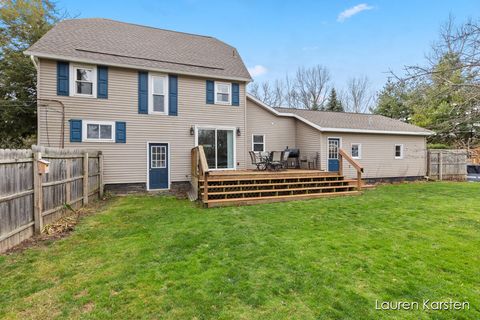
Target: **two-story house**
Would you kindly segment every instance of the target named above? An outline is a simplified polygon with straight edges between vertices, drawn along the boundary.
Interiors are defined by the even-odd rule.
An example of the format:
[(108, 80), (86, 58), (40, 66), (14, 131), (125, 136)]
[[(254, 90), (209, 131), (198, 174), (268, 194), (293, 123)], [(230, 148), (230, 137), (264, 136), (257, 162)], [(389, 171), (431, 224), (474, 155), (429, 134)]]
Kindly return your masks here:
[(184, 182), (189, 180), (191, 162), (190, 151), (197, 144), (204, 144), (211, 169), (237, 169), (246, 167), (246, 100), (245, 87), (251, 78), (236, 49), (215, 38), (153, 28), (103, 19), (75, 19), (60, 22), (25, 53), (31, 55), (38, 71), (38, 143), (45, 146), (99, 149), (104, 153), (105, 169), (104, 177), (106, 185), (111, 187), (122, 184), (143, 189), (159, 189), (168, 188), (176, 182)]
[[(102, 150), (104, 157), (104, 182), (109, 189), (119, 188), (148, 190), (167, 189), (190, 182), (192, 160), (191, 149), (198, 145), (203, 145), (210, 170), (234, 170), (251, 168), (249, 151), (263, 151), (282, 150), (287, 147), (299, 149), (302, 154), (316, 155), (316, 169), (327, 172), (339, 170), (339, 149), (344, 149), (355, 159), (363, 164), (365, 178), (422, 178), (426, 171), (426, 136), (433, 133), (425, 129), (377, 115), (323, 112), (269, 107), (246, 93), (246, 85), (252, 80), (236, 48), (212, 37), (189, 34), (103, 19), (75, 19), (60, 22), (24, 53), (30, 55), (38, 71), (38, 144), (47, 146)], [(347, 177), (355, 177), (355, 170), (346, 162), (344, 171)], [(314, 189), (305, 187), (307, 193)]]

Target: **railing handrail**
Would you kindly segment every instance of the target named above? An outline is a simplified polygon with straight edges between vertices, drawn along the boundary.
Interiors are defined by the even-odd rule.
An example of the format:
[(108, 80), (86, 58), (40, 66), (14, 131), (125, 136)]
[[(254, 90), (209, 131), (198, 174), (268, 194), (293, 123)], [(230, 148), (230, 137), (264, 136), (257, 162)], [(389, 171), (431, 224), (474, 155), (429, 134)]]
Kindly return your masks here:
[(343, 174), (343, 167), (342, 162), (344, 157), (356, 170), (357, 172), (357, 189), (359, 192), (362, 188), (362, 182), (361, 177), (364, 170), (362, 165), (354, 159), (344, 150), (340, 148), (339, 151), (339, 162), (340, 160), (339, 168), (339, 172), (342, 176)]
[(357, 161), (350, 156), (345, 150), (341, 149), (339, 149), (339, 154), (347, 160), (357, 171), (358, 172), (362, 172), (363, 174), (363, 166)]

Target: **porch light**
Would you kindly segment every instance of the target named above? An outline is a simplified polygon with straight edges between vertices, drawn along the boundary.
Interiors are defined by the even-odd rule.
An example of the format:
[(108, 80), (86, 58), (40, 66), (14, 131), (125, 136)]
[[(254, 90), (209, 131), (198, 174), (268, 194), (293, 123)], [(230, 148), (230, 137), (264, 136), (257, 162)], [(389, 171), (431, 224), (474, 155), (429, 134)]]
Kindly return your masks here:
[(192, 126), (191, 126), (190, 130), (190, 134), (192, 137), (195, 133), (194, 127)]
[(237, 127), (236, 131), (236, 135), (239, 136), (241, 136), (241, 133), (240, 128)]

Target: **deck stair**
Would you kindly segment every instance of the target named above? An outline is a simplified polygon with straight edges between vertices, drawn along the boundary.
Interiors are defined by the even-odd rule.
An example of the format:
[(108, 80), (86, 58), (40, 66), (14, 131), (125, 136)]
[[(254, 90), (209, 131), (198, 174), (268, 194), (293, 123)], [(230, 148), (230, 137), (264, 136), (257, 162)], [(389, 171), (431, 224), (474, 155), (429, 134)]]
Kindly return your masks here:
[(361, 180), (355, 179), (347, 179), (339, 172), (324, 172), (317, 170), (300, 170), (296, 169), (270, 172), (266, 171), (239, 170), (225, 171), (209, 171), (198, 165), (202, 157), (201, 150), (193, 169), (199, 170), (201, 174), (196, 175), (196, 179), (192, 182), (193, 190), (198, 194), (198, 198), (208, 207), (240, 205), (275, 202), (337, 196), (356, 195), (361, 193)]

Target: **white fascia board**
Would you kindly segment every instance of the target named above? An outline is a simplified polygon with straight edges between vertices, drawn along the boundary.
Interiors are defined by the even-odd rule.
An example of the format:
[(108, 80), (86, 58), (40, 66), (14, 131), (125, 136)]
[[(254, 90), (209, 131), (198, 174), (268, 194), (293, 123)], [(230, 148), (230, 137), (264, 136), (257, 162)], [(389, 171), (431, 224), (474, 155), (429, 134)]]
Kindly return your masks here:
[(234, 77), (222, 76), (206, 74), (202, 74), (190, 72), (186, 72), (175, 70), (169, 69), (155, 68), (125, 64), (118, 63), (102, 62), (96, 60), (84, 58), (73, 57), (51, 54), (47, 54), (26, 50), (23, 54), (41, 58), (56, 60), (61, 60), (74, 62), (81, 63), (110, 66), (124, 68), (128, 69), (143, 70), (159, 72), (164, 73), (171, 73), (175, 74), (195, 76), (205, 78), (220, 79), (227, 80), (231, 80), (245, 82), (250, 82), (253, 80), (248, 78)]

